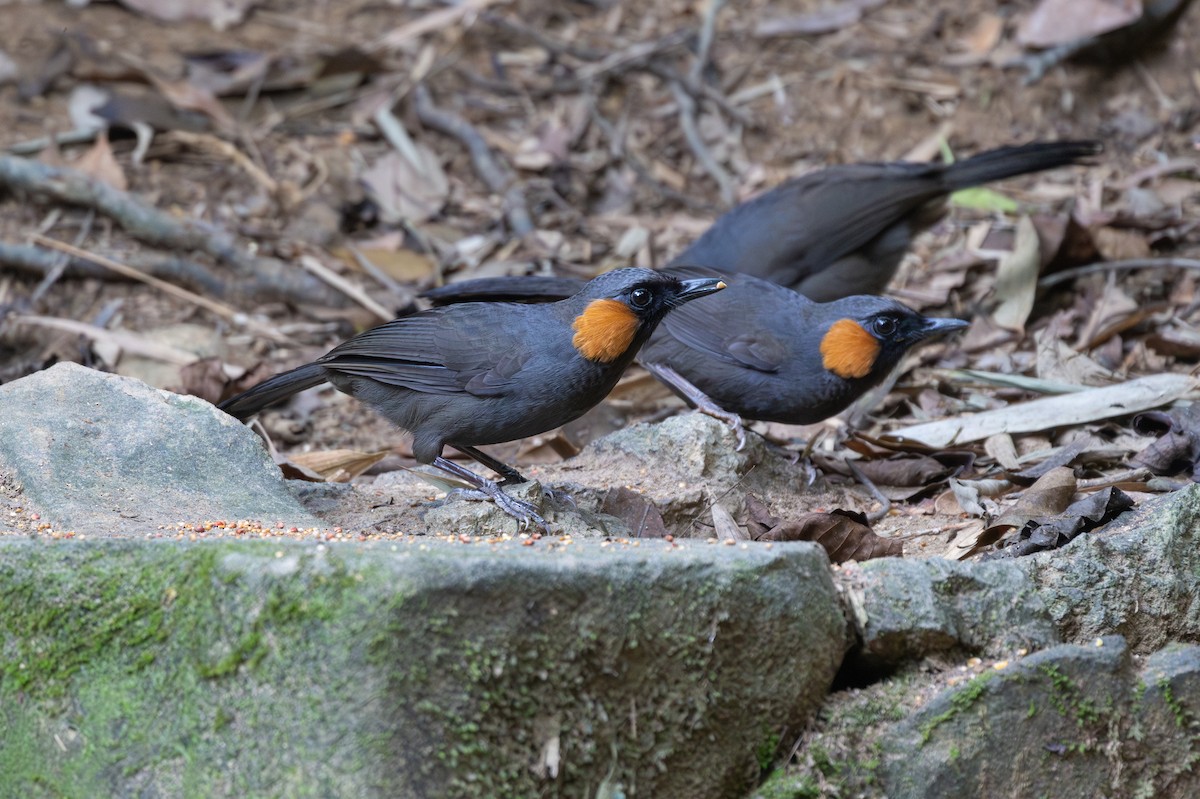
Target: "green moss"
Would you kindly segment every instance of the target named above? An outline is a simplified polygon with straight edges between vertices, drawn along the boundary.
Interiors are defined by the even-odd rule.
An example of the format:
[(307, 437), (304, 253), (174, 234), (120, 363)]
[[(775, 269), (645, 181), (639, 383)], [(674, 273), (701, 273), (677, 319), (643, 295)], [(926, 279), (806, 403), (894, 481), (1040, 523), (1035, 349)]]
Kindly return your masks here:
[(941, 713), (925, 721), (920, 728), (920, 741), (922, 745), (928, 742), (937, 727), (949, 721), (959, 714), (969, 709), (984, 695), (988, 684), (998, 672), (990, 671), (973, 678), (950, 698), (950, 707)]
[(1037, 668), (1050, 682), (1050, 701), (1061, 716), (1073, 719), (1080, 728), (1098, 723), (1105, 714), (1093, 701), (1084, 695), (1077, 685), (1054, 664), (1043, 664)]
[(775, 756), (780, 744), (781, 739), (778, 732), (773, 731), (766, 734), (759, 744), (756, 750), (756, 756), (759, 766), (761, 772), (765, 773), (769, 771), (773, 765)]
[[(195, 546), (65, 545), (42, 548), (36, 569), (27, 568), (32, 549), (9, 548), (0, 562), (0, 704), (10, 709), (4, 729), (29, 729), (17, 747), (6, 733), (0, 747), (0, 785), (41, 787), (40, 792), (65, 797), (109, 795), (115, 783), (173, 773), (176, 795), (203, 796), (225, 793), (250, 796), (274, 792), (270, 785), (296, 782), (294, 796), (320, 795), (312, 774), (226, 775), (224, 745), (209, 737), (214, 731), (236, 738), (266, 711), (246, 690), (238, 674), (265, 668), (275, 651), (318, 630), (345, 600), (347, 583), (336, 564), (315, 574), (302, 560), (294, 573), (259, 580), (258, 590), (244, 591), (253, 569), (223, 567), (225, 560), (270, 564), (276, 546), (239, 544)], [(324, 714), (313, 708), (313, 717), (295, 719), (313, 730)], [(283, 684), (278, 663), (263, 678)], [(287, 747), (289, 740), (261, 743)], [(248, 607), (246, 597), (259, 599)]]
[(1159, 678), (1156, 684), (1163, 698), (1164, 702), (1171, 711), (1175, 720), (1177, 728), (1186, 729), (1189, 725), (1189, 714), (1172, 692), (1169, 680), (1164, 676)]

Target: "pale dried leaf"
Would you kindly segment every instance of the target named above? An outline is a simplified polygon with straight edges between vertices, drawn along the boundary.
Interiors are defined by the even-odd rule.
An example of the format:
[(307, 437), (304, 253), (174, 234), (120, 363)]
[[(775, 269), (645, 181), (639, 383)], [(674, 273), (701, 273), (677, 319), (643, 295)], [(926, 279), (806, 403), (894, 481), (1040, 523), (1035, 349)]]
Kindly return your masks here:
[(404, 220), (419, 222), (430, 220), (441, 212), (449, 192), (449, 183), (437, 157), (430, 148), (420, 143), (414, 143), (419, 163), (415, 164), (399, 152), (389, 151), (364, 172), (362, 178), (366, 191), (379, 206), (382, 219), (389, 224), (397, 224)]
[(978, 488), (966, 481), (961, 481), (953, 478), (948, 481), (951, 492), (957, 503), (960, 510), (973, 516), (985, 516), (987, 512), (980, 501), (980, 496)]
[(995, 293), (1000, 303), (990, 316), (998, 327), (1022, 333), (1036, 296), (1038, 275), (1040, 266), (1038, 233), (1028, 216), (1023, 216), (1018, 224), (1013, 249), (1000, 260), (995, 281)]
[(1165, 405), (1196, 391), (1198, 382), (1186, 374), (1157, 374), (1131, 380), (1121, 384), (1091, 389), (1068, 395), (1046, 397), (999, 409), (914, 425), (888, 432), (883, 438), (892, 442), (915, 441), (935, 449), (968, 442), (979, 441), (1000, 433), (1027, 433), (1129, 415)]
[(1143, 14), (1142, 0), (1042, 0), (1018, 29), (1017, 38), (1022, 45), (1035, 48), (1047, 48), (1102, 34), (1133, 23)]
[(731, 513), (719, 503), (713, 503), (711, 513), (715, 531), (715, 536), (720, 540), (728, 540), (741, 541), (750, 539), (748, 534), (738, 526)]
[(216, 30), (221, 31), (239, 23), (244, 19), (249, 9), (256, 5), (257, 0), (120, 0), (121, 4), (133, 10), (166, 22), (178, 22), (186, 20), (195, 20), (206, 21)]
[(985, 451), (1003, 468), (1010, 471), (1019, 469), (1019, 462), (1017, 452), (1011, 436), (1007, 434), (997, 434), (987, 438), (984, 443)]
[(1059, 338), (1055, 327), (1051, 326), (1037, 332), (1034, 337), (1037, 352), (1036, 371), (1039, 378), (1050, 381), (1085, 386), (1109, 385), (1119, 381), (1120, 376), (1096, 362), (1086, 355), (1075, 350)]
[(336, 449), (293, 454), (288, 458), (291, 462), (317, 473), (328, 482), (346, 482), (361, 474), (388, 455), (389, 451), (383, 450), (369, 453), (351, 449)]

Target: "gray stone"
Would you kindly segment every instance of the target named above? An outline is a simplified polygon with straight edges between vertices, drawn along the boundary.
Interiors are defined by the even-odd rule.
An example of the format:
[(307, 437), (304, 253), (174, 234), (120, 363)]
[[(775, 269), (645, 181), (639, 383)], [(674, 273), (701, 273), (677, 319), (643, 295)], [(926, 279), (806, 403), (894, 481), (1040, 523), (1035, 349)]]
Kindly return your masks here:
[(1174, 645), (1150, 656), (1140, 668), (1121, 636), (1109, 636), (1084, 644), (1060, 645), (1022, 658), (976, 665), (969, 679), (958, 668), (931, 675), (914, 668), (865, 689), (836, 693), (822, 710), (820, 722), (805, 733), (810, 770), (781, 771), (752, 795), (761, 799), (819, 795), (928, 799), (957, 799), (961, 797), (1193, 797), (1200, 794), (1200, 647)]
[(135, 527), (143, 531), (159, 525), (221, 519), (251, 519), (307, 527), (320, 524), (287, 492), (279, 472), (257, 437), (240, 423), (199, 399), (158, 390), (132, 379), (101, 373), (75, 364), (63, 363), (0, 387), (0, 471), (55, 528), (78, 529), (94, 535)]
[(1143, 505), (1104, 528), (1081, 536), (1059, 551), (1042, 553), (1015, 561), (1033, 580), (1065, 640), (1083, 640), (1115, 632), (1123, 635), (1137, 652), (1151, 652), (1177, 640), (1200, 641), (1200, 485), (1193, 485)]
[(748, 434), (744, 450), (736, 451), (736, 438), (729, 426), (709, 416), (697, 413), (684, 413), (654, 424), (635, 424), (592, 442), (580, 457), (575, 479), (602, 492), (610, 487), (603, 475), (653, 475), (653, 480), (645, 481), (645, 496), (656, 504), (668, 529), (677, 536), (711, 535), (711, 528), (701, 533), (696, 531), (696, 519), (710, 519), (710, 504), (718, 500), (739, 519), (743, 515), (745, 493), (750, 490), (765, 493), (771, 488), (786, 487), (796, 479), (797, 471), (757, 435)]
[(1000, 653), (1021, 647), (1037, 649), (1061, 642), (1058, 630), (1032, 580), (1012, 561), (966, 563), (939, 559), (925, 560), (885, 558), (844, 566), (839, 576), (861, 644), (854, 652), (864, 668), (884, 669), (935, 654), (953, 652), (976, 654)]
[(1123, 766), (1112, 758), (1112, 747), (1120, 744), (1117, 728), (1134, 692), (1127, 646), (1120, 637), (1108, 637), (1090, 645), (1059, 645), (1011, 663), (1003, 670), (989, 669), (961, 686), (942, 692), (909, 717), (881, 735), (883, 793), (892, 799), (923, 799), (927, 797), (1076, 796), (1087, 797), (1108, 795)]
[(847, 639), (824, 553), (812, 545), (604, 544), (449, 544), (416, 538), (405, 544), (324, 546), (294, 543), (9, 543), (0, 547), (0, 782), (9, 795), (371, 797), (615, 796), (730, 797), (749, 789), (784, 732), (808, 723), (832, 681)]

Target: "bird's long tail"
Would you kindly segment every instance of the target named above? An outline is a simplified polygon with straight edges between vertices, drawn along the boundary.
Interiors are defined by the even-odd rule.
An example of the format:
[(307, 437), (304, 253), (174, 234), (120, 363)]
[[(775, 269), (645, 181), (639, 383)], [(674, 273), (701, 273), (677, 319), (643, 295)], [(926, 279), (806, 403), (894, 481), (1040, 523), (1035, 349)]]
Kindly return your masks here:
[(244, 392), (222, 402), (218, 407), (222, 410), (240, 420), (245, 420), (267, 407), (305, 389), (318, 385), (327, 379), (326, 371), (320, 364), (311, 363), (272, 377)]
[(951, 164), (942, 173), (946, 191), (952, 191), (1019, 175), (1042, 171), (1079, 162), (1083, 159), (1100, 153), (1103, 149), (1102, 143), (1095, 141), (1070, 141), (1036, 142), (1023, 145), (997, 148)]
[(430, 300), (435, 305), (446, 305), (472, 301), (551, 302), (567, 298), (579, 292), (585, 282), (573, 278), (540, 275), (536, 276), (502, 276), (461, 281), (426, 291), (422, 296)]

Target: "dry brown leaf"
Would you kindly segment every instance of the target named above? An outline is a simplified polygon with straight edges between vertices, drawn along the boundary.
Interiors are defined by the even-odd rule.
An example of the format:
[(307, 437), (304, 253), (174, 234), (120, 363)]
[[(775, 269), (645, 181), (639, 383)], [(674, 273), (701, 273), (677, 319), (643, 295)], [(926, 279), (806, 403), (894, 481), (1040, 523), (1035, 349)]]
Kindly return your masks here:
[(747, 495), (748, 526), (751, 538), (761, 541), (810, 541), (820, 544), (834, 563), (842, 563), (852, 560), (861, 561), (880, 557), (903, 556), (903, 542), (899, 539), (879, 537), (869, 526), (864, 515), (838, 509), (830, 513), (807, 513), (794, 520), (784, 521), (771, 515), (766, 505), (752, 495)]
[(960, 41), (966, 51), (978, 56), (984, 55), (991, 51), (999, 41), (1004, 27), (1004, 19), (995, 13), (983, 13), (973, 26)]
[(379, 207), (382, 220), (389, 224), (397, 224), (402, 221), (423, 222), (431, 219), (440, 213), (449, 194), (449, 182), (435, 153), (427, 146), (418, 142), (413, 144), (418, 163), (414, 163), (399, 152), (389, 150), (362, 174), (362, 181), (367, 192)]
[(924, 487), (942, 480), (955, 471), (955, 466), (948, 466), (929, 456), (918, 454), (902, 454), (887, 458), (857, 461), (856, 465), (866, 477), (879, 486)]
[(1037, 377), (1043, 380), (1073, 385), (1090, 386), (1109, 385), (1120, 381), (1120, 376), (1097, 363), (1086, 355), (1075, 350), (1060, 338), (1059, 326), (1053, 324), (1035, 333), (1034, 338), (1037, 353), (1036, 370)]
[(1041, 517), (1052, 517), (1062, 513), (1069, 505), (1078, 485), (1071, 469), (1061, 467), (1049, 471), (1023, 493), (1013, 506), (981, 531), (973, 541), (969, 541), (960, 558), (966, 558), (997, 542), (1009, 533), (1022, 527), (1031, 519)]
[(384, 450), (368, 453), (350, 449), (327, 450), (293, 454), (288, 457), (289, 462), (319, 475), (327, 482), (348, 482), (365, 471), (388, 455), (390, 451)]
[(1125, 318), (1138, 314), (1144, 308), (1126, 294), (1115, 282), (1106, 283), (1099, 299), (1092, 303), (1092, 309), (1087, 320), (1080, 330), (1078, 340), (1080, 344), (1089, 347), (1101, 331), (1110, 327)]
[(995, 282), (995, 293), (1000, 302), (990, 316), (997, 326), (1021, 333), (1032, 309), (1036, 295), (1040, 261), (1039, 241), (1036, 229), (1028, 216), (1023, 216), (1018, 224), (1013, 249), (1002, 258), (998, 264)]
[(127, 190), (128, 182), (123, 169), (113, 154), (106, 131), (100, 131), (97, 135), (95, 143), (81, 156), (72, 165), (75, 169), (121, 191)]
[(663, 538), (668, 534), (660, 512), (655, 504), (640, 494), (626, 487), (610, 488), (605, 494), (600, 507), (601, 512), (615, 517), (623, 521), (630, 529), (634, 537), (655, 538)]
[[(435, 261), (427, 255), (408, 249), (393, 249), (359, 248), (358, 253), (390, 277), (401, 282), (418, 283), (432, 276), (436, 266)], [(361, 267), (354, 253), (346, 248), (338, 248), (331, 252), (350, 267), (361, 271)]]

